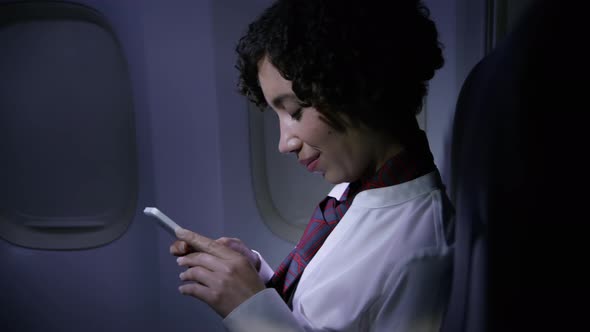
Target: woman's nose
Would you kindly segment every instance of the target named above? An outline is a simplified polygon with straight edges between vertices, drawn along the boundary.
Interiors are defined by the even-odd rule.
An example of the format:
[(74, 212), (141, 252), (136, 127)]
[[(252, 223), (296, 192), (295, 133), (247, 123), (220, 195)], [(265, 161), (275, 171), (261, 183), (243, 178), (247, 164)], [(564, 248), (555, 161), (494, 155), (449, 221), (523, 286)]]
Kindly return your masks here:
[(281, 130), (281, 131), (278, 148), (281, 153), (288, 153), (295, 152), (301, 149), (302, 141), (298, 138), (292, 135)]

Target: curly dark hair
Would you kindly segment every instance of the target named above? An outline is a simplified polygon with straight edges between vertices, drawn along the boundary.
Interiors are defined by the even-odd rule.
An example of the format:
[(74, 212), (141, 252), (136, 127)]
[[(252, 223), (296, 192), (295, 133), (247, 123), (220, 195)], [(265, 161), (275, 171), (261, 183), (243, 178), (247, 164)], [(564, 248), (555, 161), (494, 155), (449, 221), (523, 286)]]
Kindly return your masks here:
[(339, 115), (346, 114), (353, 124), (363, 123), (372, 129), (396, 135), (405, 127), (416, 124), (415, 116), (420, 112), (429, 81), (443, 64), (442, 47), (435, 24), (430, 18), (430, 12), (420, 0), (398, 0), (394, 1), (372, 0), (278, 0), (249, 25), (246, 33), (239, 41), (236, 49), (238, 56), (236, 67), (239, 73), (238, 91), (263, 110), (268, 107), (258, 81), (258, 63), (266, 56), (286, 80), (292, 81), (294, 94), (306, 105), (316, 107), (337, 130), (345, 130), (344, 119)]

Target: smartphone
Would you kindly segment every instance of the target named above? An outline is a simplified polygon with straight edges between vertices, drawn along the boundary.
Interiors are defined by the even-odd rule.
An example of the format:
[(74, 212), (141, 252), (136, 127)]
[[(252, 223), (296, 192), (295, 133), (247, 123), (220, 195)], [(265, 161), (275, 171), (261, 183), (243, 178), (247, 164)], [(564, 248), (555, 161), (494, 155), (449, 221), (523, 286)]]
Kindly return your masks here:
[(181, 227), (163, 213), (156, 207), (146, 207), (143, 212), (146, 215), (156, 218), (160, 226), (174, 237), (176, 237), (175, 231)]

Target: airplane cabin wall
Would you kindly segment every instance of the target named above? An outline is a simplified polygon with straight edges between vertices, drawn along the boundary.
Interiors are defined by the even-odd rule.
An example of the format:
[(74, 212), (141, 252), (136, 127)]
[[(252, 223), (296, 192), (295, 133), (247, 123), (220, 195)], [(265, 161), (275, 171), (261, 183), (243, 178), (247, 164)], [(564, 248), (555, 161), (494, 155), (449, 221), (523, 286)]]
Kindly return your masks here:
[[(248, 23), (273, 1), (267, 0), (181, 0), (175, 1), (153, 0), (76, 0), (103, 13), (114, 27), (129, 63), (138, 126), (137, 133), (139, 160), (139, 196), (136, 216), (127, 232), (120, 238), (105, 246), (90, 250), (58, 252), (24, 249), (0, 240), (0, 329), (10, 325), (9, 331), (56, 331), (73, 330), (96, 331), (224, 331), (219, 318), (207, 305), (178, 293), (180, 268), (167, 250), (173, 239), (140, 213), (144, 206), (155, 205), (181, 225), (213, 238), (227, 236), (240, 238), (252, 248), (260, 251), (273, 267), (277, 266), (294, 245), (274, 235), (261, 220), (253, 194), (250, 164), (248, 105), (245, 99), (236, 93), (235, 44)], [(457, 95), (467, 70), (479, 55), (478, 33), (465, 34), (465, 11), (479, 16), (479, 9), (465, 9), (469, 0), (429, 1), (432, 15), (438, 24), (445, 49), (446, 66), (437, 73), (430, 86), (430, 95), (426, 104), (426, 127), (436, 161), (444, 174), (447, 161), (445, 147)]]
[[(123, 236), (106, 245), (94, 249), (71, 251), (49, 251), (21, 248), (0, 239), (0, 330), (8, 332), (17, 331), (154, 331), (158, 323), (158, 294), (154, 290), (159, 283), (156, 241), (157, 233), (153, 226), (141, 221), (139, 212)], [(139, 163), (138, 173), (142, 181), (139, 189), (138, 204), (153, 200), (153, 184), (149, 162), (150, 145), (145, 126), (147, 120), (141, 96), (146, 92), (142, 89), (144, 59), (140, 15), (124, 15), (132, 9), (132, 2), (104, 1), (83, 2), (105, 13), (122, 43), (123, 50), (129, 61), (129, 67), (135, 98)]]

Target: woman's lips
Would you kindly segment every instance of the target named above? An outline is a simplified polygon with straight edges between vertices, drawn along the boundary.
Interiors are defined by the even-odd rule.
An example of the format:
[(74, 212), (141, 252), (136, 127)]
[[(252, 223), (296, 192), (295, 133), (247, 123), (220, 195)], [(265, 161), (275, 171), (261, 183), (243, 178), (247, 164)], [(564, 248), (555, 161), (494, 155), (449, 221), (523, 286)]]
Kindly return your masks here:
[(316, 169), (319, 162), (319, 158), (316, 158), (307, 164), (306, 168), (307, 168), (309, 172), (314, 172)]
[(301, 160), (298, 162), (301, 164), (305, 167), (306, 167), (308, 171), (313, 172), (315, 171), (318, 165), (319, 161), (319, 155), (314, 157)]

